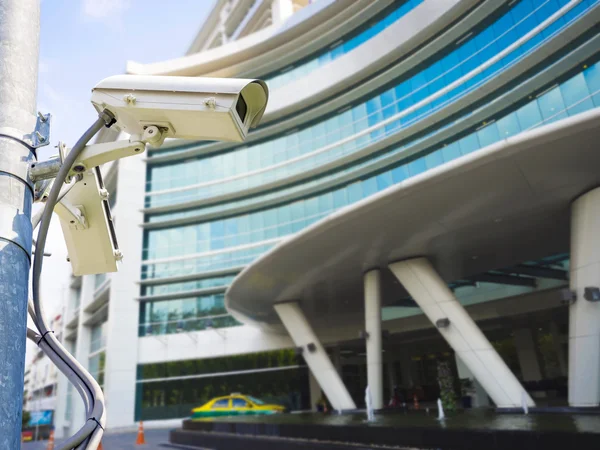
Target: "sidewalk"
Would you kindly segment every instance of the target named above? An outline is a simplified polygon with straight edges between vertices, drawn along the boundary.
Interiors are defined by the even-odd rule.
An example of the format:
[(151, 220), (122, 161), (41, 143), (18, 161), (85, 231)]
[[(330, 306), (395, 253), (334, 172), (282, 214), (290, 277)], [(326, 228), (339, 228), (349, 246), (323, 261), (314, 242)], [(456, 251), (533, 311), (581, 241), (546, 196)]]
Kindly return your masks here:
[[(169, 430), (155, 430), (151, 429), (145, 431), (145, 437), (147, 444), (141, 446), (135, 445), (137, 432), (131, 432), (115, 434), (108, 434), (104, 436), (102, 443), (104, 450), (164, 450), (164, 447), (160, 447), (159, 444), (168, 442)], [(46, 450), (47, 441), (40, 441), (36, 442), (28, 442), (22, 444), (22, 450)]]

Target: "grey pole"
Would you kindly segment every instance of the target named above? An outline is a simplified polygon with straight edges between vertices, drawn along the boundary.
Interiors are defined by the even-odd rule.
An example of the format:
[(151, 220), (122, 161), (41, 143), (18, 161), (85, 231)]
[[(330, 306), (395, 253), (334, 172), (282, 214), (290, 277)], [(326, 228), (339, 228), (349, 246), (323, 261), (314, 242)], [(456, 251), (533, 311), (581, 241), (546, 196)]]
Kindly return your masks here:
[(33, 188), (28, 179), (29, 164), (36, 158), (24, 141), (26, 135), (33, 133), (36, 123), (36, 103), (40, 21), (39, 0), (0, 0), (0, 449), (19, 449), (20, 445), (26, 333), (28, 281), (32, 238), (31, 211), (33, 199)]

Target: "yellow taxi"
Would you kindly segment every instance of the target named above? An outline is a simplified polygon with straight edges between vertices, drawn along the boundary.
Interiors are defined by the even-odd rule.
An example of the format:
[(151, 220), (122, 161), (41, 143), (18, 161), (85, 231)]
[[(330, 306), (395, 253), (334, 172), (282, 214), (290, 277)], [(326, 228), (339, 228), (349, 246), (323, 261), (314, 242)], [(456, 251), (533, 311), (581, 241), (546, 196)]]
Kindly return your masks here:
[(285, 407), (280, 405), (272, 404), (267, 404), (261, 400), (250, 396), (235, 393), (228, 396), (214, 398), (205, 404), (192, 410), (191, 419), (198, 419), (212, 417), (242, 415), (267, 415), (281, 413), (285, 412)]

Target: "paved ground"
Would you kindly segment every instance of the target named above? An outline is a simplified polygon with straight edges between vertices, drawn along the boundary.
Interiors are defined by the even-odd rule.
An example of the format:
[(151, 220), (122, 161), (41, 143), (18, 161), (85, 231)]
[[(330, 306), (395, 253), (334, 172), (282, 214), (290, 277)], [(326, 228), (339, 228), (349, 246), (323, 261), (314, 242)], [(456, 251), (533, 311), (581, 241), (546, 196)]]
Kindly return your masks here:
[[(137, 433), (108, 434), (102, 439), (103, 450), (166, 450), (165, 447), (160, 447), (159, 444), (168, 442), (169, 430), (145, 430), (146, 445), (141, 446), (135, 445)], [(47, 441), (40, 441), (38, 442), (30, 442), (22, 444), (22, 450), (46, 450), (47, 446)]]

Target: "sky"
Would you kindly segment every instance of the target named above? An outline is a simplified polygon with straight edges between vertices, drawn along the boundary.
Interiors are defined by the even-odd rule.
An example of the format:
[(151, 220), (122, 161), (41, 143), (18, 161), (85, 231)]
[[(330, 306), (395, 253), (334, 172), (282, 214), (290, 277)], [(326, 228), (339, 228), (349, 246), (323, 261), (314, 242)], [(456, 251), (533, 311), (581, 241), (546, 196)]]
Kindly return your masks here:
[[(89, 100), (92, 88), (101, 80), (109, 76), (124, 73), (128, 60), (144, 63), (156, 62), (184, 55), (216, 0), (41, 0), (41, 22), (38, 90), (38, 111), (52, 114), (51, 144), (38, 154), (42, 160), (56, 153), (55, 146), (60, 139), (70, 147), (93, 122), (97, 116)], [(61, 312), (62, 299), (68, 295), (69, 265), (66, 261), (67, 254), (58, 220), (55, 215), (51, 225), (46, 250), (52, 253), (51, 257), (45, 258), (42, 275), (42, 292), (45, 311), (48, 318)], [(31, 359), (33, 348), (28, 345), (27, 361)]]

